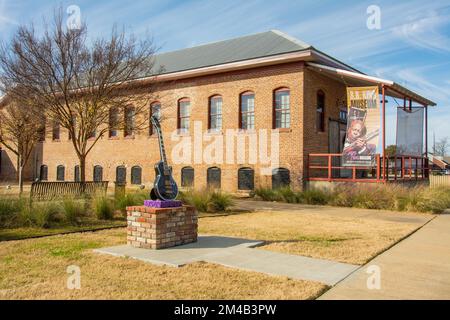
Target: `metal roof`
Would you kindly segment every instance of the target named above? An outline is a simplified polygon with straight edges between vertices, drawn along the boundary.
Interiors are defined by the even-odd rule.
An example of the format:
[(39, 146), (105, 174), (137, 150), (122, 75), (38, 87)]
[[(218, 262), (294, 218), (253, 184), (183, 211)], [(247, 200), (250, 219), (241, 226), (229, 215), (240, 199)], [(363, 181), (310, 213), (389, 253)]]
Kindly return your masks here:
[(266, 32), (250, 35), (228, 40), (216, 42), (185, 49), (155, 55), (155, 69), (163, 68), (162, 74), (172, 73), (235, 62), (300, 51), (312, 48), (310, 45), (276, 30), (272, 30)]

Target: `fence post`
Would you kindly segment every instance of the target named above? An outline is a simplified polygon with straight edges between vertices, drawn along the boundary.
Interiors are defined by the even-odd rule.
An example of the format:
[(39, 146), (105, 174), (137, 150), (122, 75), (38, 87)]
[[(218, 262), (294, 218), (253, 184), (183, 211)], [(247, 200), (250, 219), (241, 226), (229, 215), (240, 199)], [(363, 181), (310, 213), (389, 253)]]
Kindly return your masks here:
[(332, 178), (332, 156), (330, 155), (328, 155), (328, 181), (331, 182)]

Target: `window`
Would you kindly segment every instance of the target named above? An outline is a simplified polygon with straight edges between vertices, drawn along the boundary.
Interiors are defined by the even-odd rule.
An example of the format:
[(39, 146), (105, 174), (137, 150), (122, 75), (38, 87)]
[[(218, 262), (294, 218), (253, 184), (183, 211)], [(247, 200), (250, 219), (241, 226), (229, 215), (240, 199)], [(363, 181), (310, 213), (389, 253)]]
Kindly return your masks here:
[(118, 135), (118, 129), (117, 131), (119, 121), (118, 112), (117, 108), (111, 108), (109, 112), (109, 137), (117, 137)]
[(320, 89), (317, 93), (317, 97), (316, 118), (316, 130), (319, 132), (324, 132), (325, 130), (325, 95), (323, 91), (321, 90)]
[(244, 130), (253, 129), (255, 128), (254, 117), (256, 116), (254, 115), (255, 109), (254, 111), (255, 103), (255, 96), (253, 92), (246, 92), (242, 94), (241, 93), (240, 102), (240, 119), (239, 128)]
[(52, 139), (55, 140), (60, 140), (60, 125), (58, 121), (54, 120), (53, 122), (52, 131)]
[(150, 136), (156, 133), (156, 129), (153, 124), (151, 120), (151, 115), (155, 116), (158, 120), (161, 119), (161, 104), (157, 102), (154, 102), (150, 107), (149, 129), (149, 134)]
[(93, 171), (93, 181), (95, 182), (99, 182), (103, 181), (103, 170), (102, 166), (98, 165), (95, 165)]
[(136, 185), (140, 185), (142, 182), (142, 170), (140, 166), (133, 166), (131, 169), (131, 184)]
[(74, 180), (75, 182), (79, 182), (81, 181), (80, 176), (80, 166), (78, 165), (77, 164), (74, 168)]
[(290, 128), (290, 90), (286, 88), (282, 88), (274, 91), (274, 129), (283, 128)]
[(209, 108), (208, 115), (209, 113), (208, 129), (213, 130), (221, 130), (222, 128), (222, 97), (220, 96), (214, 96), (209, 99)]
[(254, 170), (250, 168), (242, 168), (238, 170), (238, 190), (253, 190), (254, 188)]
[(347, 122), (347, 110), (341, 109), (339, 115), (340, 120), (344, 122)]
[(189, 131), (190, 117), (190, 103), (189, 99), (185, 98), (184, 99), (180, 99), (178, 103), (178, 128), (180, 132), (185, 132)]
[(272, 189), (275, 189), (285, 187), (290, 185), (290, 172), (288, 169), (282, 168), (278, 168), (273, 170), (272, 177)]
[(181, 169), (181, 186), (184, 187), (192, 187), (194, 184), (194, 169), (191, 167), (185, 167)]
[(124, 136), (127, 137), (133, 136), (135, 127), (135, 108), (133, 107), (128, 107), (126, 108), (125, 109), (125, 123)]
[(217, 189), (221, 188), (221, 169), (217, 167), (212, 167), (207, 169), (207, 187), (210, 188), (217, 188)]
[(116, 169), (116, 184), (119, 185), (125, 185), (126, 183), (126, 170), (125, 166), (118, 166)]
[(47, 165), (41, 165), (40, 168), (39, 179), (42, 181), (47, 181), (48, 179), (48, 169)]
[(65, 167), (62, 165), (58, 165), (57, 168), (56, 180), (59, 181), (64, 181), (65, 179)]

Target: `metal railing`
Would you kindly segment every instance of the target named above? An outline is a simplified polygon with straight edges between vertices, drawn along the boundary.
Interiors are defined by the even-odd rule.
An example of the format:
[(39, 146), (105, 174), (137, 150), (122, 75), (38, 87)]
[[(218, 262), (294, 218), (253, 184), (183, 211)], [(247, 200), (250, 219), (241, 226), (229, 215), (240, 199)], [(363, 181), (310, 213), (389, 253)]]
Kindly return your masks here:
[(397, 156), (385, 157), (383, 162), (383, 157), (377, 154), (375, 158), (375, 165), (371, 167), (353, 166), (342, 166), (342, 154), (326, 154), (309, 154), (307, 167), (308, 171), (307, 175), (309, 181), (363, 182), (372, 183), (379, 183), (391, 181), (401, 181), (424, 180), (428, 179), (429, 174), (428, 159), (420, 156)]
[(80, 198), (86, 196), (92, 196), (98, 193), (106, 194), (107, 189), (108, 185), (108, 181), (94, 182), (60, 182), (62, 181), (54, 182), (48, 182), (43, 181), (39, 182), (33, 182), (31, 186), (30, 200), (35, 201), (46, 201), (55, 199), (59, 198), (68, 197)]

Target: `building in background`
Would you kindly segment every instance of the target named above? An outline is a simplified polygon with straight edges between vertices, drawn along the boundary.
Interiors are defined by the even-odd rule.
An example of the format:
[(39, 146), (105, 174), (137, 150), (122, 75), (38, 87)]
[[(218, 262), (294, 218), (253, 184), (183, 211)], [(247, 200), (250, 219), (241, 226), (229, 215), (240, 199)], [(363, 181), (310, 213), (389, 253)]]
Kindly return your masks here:
[[(327, 170), (314, 177), (327, 180), (350, 178), (339, 169), (339, 160), (328, 155), (341, 154), (345, 137), (347, 112), (346, 91), (347, 86), (377, 86), (386, 94), (418, 102), (425, 107), (434, 103), (393, 82), (368, 76), (307, 44), (278, 31), (261, 33), (156, 55), (156, 63), (165, 69), (158, 77), (159, 84), (158, 99), (149, 104), (149, 113), (159, 113), (162, 117), (162, 127), (169, 162), (172, 166), (174, 177), (181, 187), (218, 187), (227, 192), (247, 192), (257, 187), (277, 187), (287, 185), (301, 189), (312, 177), (312, 171), (321, 169), (310, 166), (311, 155), (325, 155), (328, 162), (319, 166)], [(96, 145), (87, 157), (86, 176), (88, 180), (104, 180), (132, 185), (151, 185), (154, 179), (154, 164), (160, 159), (157, 135), (151, 126), (147, 131), (136, 132), (129, 126), (126, 131), (112, 129)], [(77, 181), (79, 174), (77, 159), (67, 132), (56, 125), (37, 147), (25, 175), (28, 180)], [(225, 136), (228, 129), (236, 130), (243, 140), (246, 157), (243, 161), (208, 163), (194, 159), (180, 163), (173, 159), (173, 149), (183, 139), (194, 139), (196, 123), (201, 125), (207, 139), (197, 144), (193, 143), (195, 148), (207, 149), (213, 139)], [(249, 159), (254, 149), (249, 138), (262, 130), (279, 135), (279, 161), (269, 174), (261, 174), (267, 166)], [(13, 180), (16, 174), (15, 160), (9, 151), (2, 150), (0, 178), (4, 181)], [(126, 119), (133, 123), (132, 107)], [(380, 182), (380, 165), (376, 169)]]

